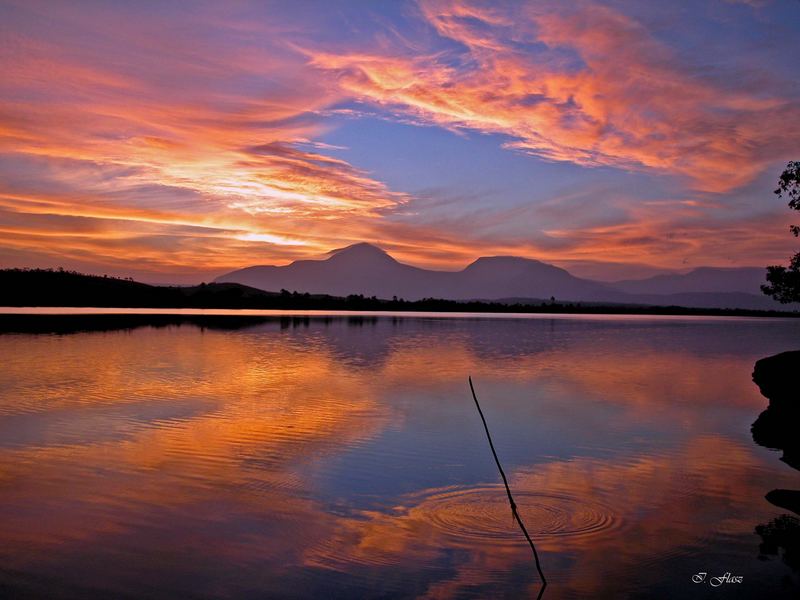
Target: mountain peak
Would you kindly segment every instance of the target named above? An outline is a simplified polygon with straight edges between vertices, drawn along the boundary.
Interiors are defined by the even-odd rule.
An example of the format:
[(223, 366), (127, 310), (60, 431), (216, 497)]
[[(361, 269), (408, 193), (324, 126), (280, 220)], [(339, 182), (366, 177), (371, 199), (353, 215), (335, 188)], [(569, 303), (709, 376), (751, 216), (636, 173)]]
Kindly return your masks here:
[(516, 269), (514, 270), (533, 268), (531, 267), (547, 268), (557, 270), (557, 267), (542, 262), (537, 260), (514, 256), (488, 256), (478, 258), (466, 267), (464, 271), (471, 271), (493, 269)]
[(500, 255), (498, 256), (487, 256), (476, 259), (472, 264), (486, 264), (491, 263), (496, 264), (503, 263), (512, 264), (510, 263), (525, 264), (544, 264), (540, 261), (523, 257), (507, 255)]
[(363, 261), (371, 261), (378, 260), (386, 262), (397, 262), (391, 256), (382, 249), (366, 242), (360, 242), (341, 248), (330, 251), (328, 261), (345, 259)]

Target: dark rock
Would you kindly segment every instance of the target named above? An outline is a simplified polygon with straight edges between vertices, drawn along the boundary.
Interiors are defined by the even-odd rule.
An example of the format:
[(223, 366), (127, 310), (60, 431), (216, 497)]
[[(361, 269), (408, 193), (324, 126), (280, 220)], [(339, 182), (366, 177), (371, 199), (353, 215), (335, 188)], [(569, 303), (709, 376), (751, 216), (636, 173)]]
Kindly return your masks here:
[(798, 431), (800, 423), (795, 415), (793, 419), (791, 414), (787, 416), (787, 411), (782, 411), (772, 406), (760, 414), (757, 420), (752, 424), (751, 431), (754, 442), (759, 445), (774, 450), (784, 450), (781, 460), (794, 469), (800, 470), (800, 435)]
[[(758, 386), (762, 394), (769, 399), (769, 405), (759, 416), (751, 428), (753, 439), (757, 444), (773, 449), (783, 450), (782, 460), (791, 467), (800, 470), (800, 403), (798, 399), (798, 380), (800, 376), (800, 351), (790, 351), (756, 361), (752, 379)], [(795, 571), (800, 571), (800, 520), (785, 513), (765, 524), (758, 525), (754, 531), (763, 539), (759, 549), (759, 558), (767, 559), (771, 556), (781, 556), (784, 562)], [(766, 494), (765, 499), (777, 507), (800, 514), (800, 490), (775, 489)]]
[(755, 364), (753, 375), (753, 380), (758, 386), (762, 394), (770, 400), (770, 406), (800, 412), (800, 403), (798, 399), (800, 392), (800, 351), (789, 351), (759, 360)]
[(795, 490), (775, 489), (766, 494), (766, 499), (775, 506), (788, 510), (800, 515), (800, 491)]
[(798, 397), (800, 374), (800, 351), (789, 351), (759, 360), (754, 365), (753, 380), (758, 386), (761, 392), (770, 401), (767, 409), (761, 413), (751, 428), (754, 441), (761, 446), (784, 451), (782, 460), (795, 469), (800, 470), (800, 404)]

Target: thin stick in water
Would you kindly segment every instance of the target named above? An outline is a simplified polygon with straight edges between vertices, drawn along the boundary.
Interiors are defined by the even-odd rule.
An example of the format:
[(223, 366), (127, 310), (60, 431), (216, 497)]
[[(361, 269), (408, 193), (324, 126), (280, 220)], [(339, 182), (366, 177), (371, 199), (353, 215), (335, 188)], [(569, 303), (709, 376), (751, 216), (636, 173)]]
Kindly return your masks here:
[(541, 567), (539, 557), (533, 541), (518, 513), (516, 504), (513, 499), (508, 483), (507, 479), (495, 450), (488, 426), (476, 395), (471, 377), (469, 376), (469, 383), (474, 401), (482, 421), (491, 450), (503, 481), (514, 518), (517, 522), (529, 544), (533, 553), (537, 570), (542, 582), (542, 589), (539, 595), (540, 598), (547, 582)]

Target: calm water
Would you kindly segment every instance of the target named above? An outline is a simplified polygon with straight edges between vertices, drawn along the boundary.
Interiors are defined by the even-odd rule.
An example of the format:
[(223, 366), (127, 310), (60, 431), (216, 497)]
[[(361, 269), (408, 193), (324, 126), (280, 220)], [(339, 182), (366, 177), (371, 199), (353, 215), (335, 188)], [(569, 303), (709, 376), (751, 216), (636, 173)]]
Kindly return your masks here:
[[(510, 319), (352, 316), (279, 318), (198, 326), (189, 324), (53, 333), (0, 334), (0, 597), (217, 598), (535, 597), (539, 588), (529, 549), (515, 525), (466, 383), (471, 373), (522, 516), (537, 544), (549, 583), (544, 598), (735, 598), (798, 597), (797, 538), (772, 551), (754, 530), (785, 513), (763, 498), (773, 488), (800, 489), (800, 475), (752, 440), (749, 427), (767, 404), (750, 379), (755, 359), (800, 346), (800, 320), (778, 320), (593, 317)], [(717, 588), (690, 580), (698, 572), (744, 578)]]

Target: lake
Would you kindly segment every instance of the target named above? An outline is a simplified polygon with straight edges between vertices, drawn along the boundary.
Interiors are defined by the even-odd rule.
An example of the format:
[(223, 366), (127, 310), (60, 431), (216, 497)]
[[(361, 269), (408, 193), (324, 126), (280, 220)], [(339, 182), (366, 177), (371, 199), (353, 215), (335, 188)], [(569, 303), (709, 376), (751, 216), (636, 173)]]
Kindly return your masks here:
[(0, 596), (18, 598), (535, 598), (540, 588), (530, 549), (515, 522), (466, 380), (471, 375), (521, 516), (536, 545), (549, 583), (543, 598), (796, 598), (800, 592), (797, 527), (763, 496), (775, 488), (800, 489), (800, 477), (773, 451), (755, 444), (749, 428), (768, 403), (750, 379), (756, 359), (800, 347), (800, 320), (774, 319), (525, 315), (291, 315), (190, 317), (148, 322), (150, 316), (84, 317), (75, 325), (23, 327), (0, 334)]

